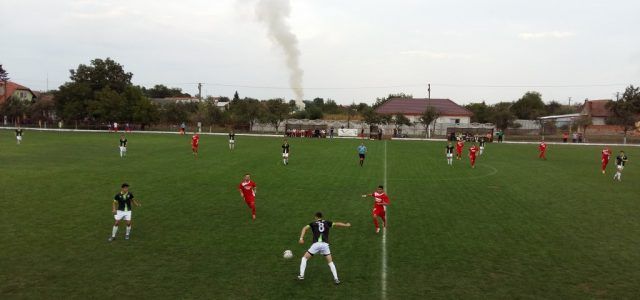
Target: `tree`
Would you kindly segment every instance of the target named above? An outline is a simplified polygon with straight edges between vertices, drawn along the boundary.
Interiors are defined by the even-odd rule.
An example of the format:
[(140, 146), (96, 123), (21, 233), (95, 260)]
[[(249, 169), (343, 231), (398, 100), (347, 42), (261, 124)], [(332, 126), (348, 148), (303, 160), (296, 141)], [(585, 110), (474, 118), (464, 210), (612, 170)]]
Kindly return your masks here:
[(323, 113), (330, 114), (339, 114), (340, 112), (340, 108), (334, 100), (330, 99), (328, 99), (324, 104), (323, 109)]
[(239, 95), (237, 91), (235, 91), (233, 98), (233, 100), (240, 100), (240, 99)]
[(534, 91), (526, 92), (525, 95), (513, 104), (511, 107), (512, 112), (520, 119), (533, 120), (540, 116), (544, 114), (545, 110), (545, 105), (541, 98), (541, 94)]
[(10, 96), (8, 95), (6, 95), (7, 88), (7, 83), (9, 80), (8, 72), (4, 69), (2, 64), (0, 64), (0, 82), (4, 83), (3, 84), (3, 91), (2, 89), (3, 100)]
[(472, 103), (465, 105), (465, 109), (466, 108), (472, 112), (473, 114), (471, 118), (471, 122), (482, 123), (486, 123), (490, 122), (490, 118), (489, 105), (488, 107), (484, 101), (480, 103)]
[(495, 124), (497, 128), (503, 130), (503, 131), (509, 127), (513, 126), (516, 119), (516, 115), (512, 111), (510, 108), (513, 104), (506, 102), (501, 102), (496, 104), (491, 107), (490, 118), (491, 122)]
[(47, 121), (51, 120), (52, 112), (56, 109), (53, 101), (44, 97), (40, 97), (29, 107), (31, 117), (33, 120), (40, 121)]
[(248, 125), (251, 131), (254, 125), (264, 111), (263, 107), (259, 100), (250, 98), (245, 98), (241, 100), (232, 100), (230, 103), (229, 109), (233, 115), (233, 119), (237, 122), (244, 123)]
[(148, 89), (146, 88), (142, 88), (144, 95), (150, 98), (159, 98), (180, 97), (190, 97), (190, 94), (184, 93), (183, 94), (182, 89), (178, 88), (170, 88), (162, 84), (158, 84), (153, 87)]
[(607, 124), (619, 125), (623, 127), (624, 133), (624, 143), (626, 143), (628, 131), (636, 127), (636, 123), (640, 121), (640, 88), (629, 85), (623, 94), (622, 98), (607, 104), (606, 107), (612, 111), (613, 115), (607, 119)]
[(575, 124), (580, 128), (582, 128), (583, 132), (583, 133), (587, 134), (586, 133), (588, 126), (593, 125), (592, 119), (590, 116), (586, 115), (583, 115), (581, 116), (575, 120)]
[(361, 112), (363, 119), (363, 121), (367, 124), (372, 125), (376, 125), (381, 123), (381, 117), (380, 115), (376, 113), (374, 109), (369, 107), (370, 108), (366, 108), (363, 112)]
[(265, 115), (266, 117), (266, 121), (273, 125), (276, 130), (276, 134), (278, 133), (278, 129), (280, 124), (290, 116), (291, 110), (288, 104), (282, 99), (272, 99), (265, 102), (266, 107), (266, 111)]
[(439, 117), (439, 113), (434, 106), (428, 106), (427, 107), (420, 117), (419, 121), (425, 128), (426, 133), (426, 137), (429, 138), (431, 137), (431, 132), (430, 127), (433, 122)]
[(93, 59), (89, 65), (80, 64), (76, 70), (70, 70), (71, 75), (70, 78), (75, 83), (88, 83), (93, 91), (98, 91), (107, 87), (119, 93), (124, 92), (126, 88), (130, 85), (133, 74), (129, 72), (125, 72), (123, 66), (109, 58), (103, 59)]
[(9, 98), (0, 105), (0, 115), (6, 116), (13, 123), (20, 123), (22, 118), (29, 110), (29, 103), (22, 100), (14, 96), (10, 96)]

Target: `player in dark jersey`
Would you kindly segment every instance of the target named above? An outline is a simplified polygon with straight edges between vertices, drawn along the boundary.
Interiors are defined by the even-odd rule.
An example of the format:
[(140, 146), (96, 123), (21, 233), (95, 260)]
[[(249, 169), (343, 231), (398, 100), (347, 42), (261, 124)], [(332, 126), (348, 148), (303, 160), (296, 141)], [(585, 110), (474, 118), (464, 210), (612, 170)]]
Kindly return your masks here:
[(336, 268), (333, 262), (329, 246), (329, 232), (332, 227), (350, 227), (351, 223), (333, 222), (324, 220), (321, 212), (318, 212), (314, 215), (316, 220), (308, 225), (304, 226), (300, 234), (299, 243), (304, 245), (304, 237), (308, 229), (312, 229), (313, 239), (313, 243), (301, 259), (299, 280), (304, 280), (304, 275), (306, 267), (307, 261), (312, 256), (319, 253), (325, 256), (331, 271), (333, 275), (335, 284), (340, 284), (338, 277)]
[(628, 158), (624, 152), (625, 151), (620, 151), (619, 155), (616, 158), (616, 172), (613, 178), (615, 180), (621, 181), (621, 178), (622, 172), (628, 159)]
[(110, 242), (114, 240), (118, 231), (118, 227), (120, 220), (125, 219), (127, 225), (125, 239), (128, 240), (130, 235), (131, 227), (131, 216), (132, 204), (140, 207), (141, 205), (128, 190), (129, 186), (126, 182), (121, 185), (121, 191), (115, 195), (112, 204), (112, 212), (114, 216), (115, 220), (112, 230), (112, 234), (108, 240)]
[(289, 156), (290, 152), (290, 146), (288, 143), (287, 139), (285, 139), (283, 144), (282, 147), (282, 153), (283, 163), (284, 165), (288, 165)]
[(15, 130), (16, 136), (17, 144), (20, 145), (22, 140), (23, 134), (23, 130), (19, 127)]
[(119, 145), (120, 153), (120, 157), (123, 158), (126, 156), (127, 150), (127, 143), (128, 141), (124, 135), (121, 135), (120, 138), (119, 142), (120, 146)]
[(484, 137), (481, 137), (479, 141), (479, 150), (478, 155), (482, 155), (484, 151), (485, 147), (486, 141)]
[(230, 150), (234, 150), (235, 148), (235, 133), (232, 131), (228, 134), (229, 138), (229, 148)]
[(446, 147), (446, 153), (447, 163), (448, 165), (452, 165), (453, 159), (453, 155), (454, 147), (451, 142), (449, 142)]

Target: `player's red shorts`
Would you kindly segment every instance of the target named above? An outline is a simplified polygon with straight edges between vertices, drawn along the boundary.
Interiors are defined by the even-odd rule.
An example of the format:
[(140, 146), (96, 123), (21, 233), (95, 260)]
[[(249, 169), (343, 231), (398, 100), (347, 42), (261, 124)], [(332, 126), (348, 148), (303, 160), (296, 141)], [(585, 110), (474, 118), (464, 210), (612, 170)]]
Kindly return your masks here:
[(384, 207), (380, 208), (377, 208), (377, 207), (373, 209), (373, 215), (376, 216), (385, 217), (386, 213)]
[(196, 146), (192, 145), (192, 150), (196, 152), (198, 151), (198, 146)]

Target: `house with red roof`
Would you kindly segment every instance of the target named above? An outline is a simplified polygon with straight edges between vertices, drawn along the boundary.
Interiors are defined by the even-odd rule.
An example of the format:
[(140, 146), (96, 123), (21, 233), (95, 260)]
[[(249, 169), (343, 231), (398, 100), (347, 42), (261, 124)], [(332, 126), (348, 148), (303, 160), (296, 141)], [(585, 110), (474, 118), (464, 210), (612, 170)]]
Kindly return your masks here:
[(30, 89), (26, 87), (11, 81), (7, 81), (5, 87), (5, 82), (0, 82), (0, 104), (4, 103), (8, 99), (12, 96), (24, 101), (33, 101), (36, 97), (35, 93)]
[(613, 100), (608, 99), (592, 100), (586, 99), (584, 103), (582, 108), (581, 115), (591, 117), (592, 125), (606, 125), (606, 119), (612, 116), (613, 112), (607, 108), (607, 104), (612, 102)]
[(457, 104), (449, 99), (437, 99), (415, 98), (391, 98), (376, 109), (376, 113), (386, 115), (404, 114), (411, 122), (419, 122), (420, 117), (429, 106), (434, 107), (439, 114), (439, 118), (434, 123), (464, 124), (468, 124), (473, 114), (471, 111)]

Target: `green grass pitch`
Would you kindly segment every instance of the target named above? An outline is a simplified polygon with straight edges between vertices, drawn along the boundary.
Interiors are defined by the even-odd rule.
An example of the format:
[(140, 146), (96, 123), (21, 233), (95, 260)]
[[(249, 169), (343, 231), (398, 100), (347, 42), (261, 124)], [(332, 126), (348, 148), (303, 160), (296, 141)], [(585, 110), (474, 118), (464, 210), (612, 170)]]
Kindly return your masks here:
[[(229, 152), (225, 136), (202, 136), (198, 161), (191, 156), (188, 136), (153, 134), (129, 134), (129, 153), (126, 159), (119, 159), (117, 134), (37, 132), (26, 130), (23, 145), (16, 145), (13, 131), (0, 131), (0, 299), (23, 298), (236, 299), (379, 299), (383, 297), (383, 236), (375, 234), (370, 215), (373, 200), (359, 197), (385, 182), (385, 142), (387, 151), (386, 187), (392, 201), (386, 238), (386, 299), (463, 298), (502, 299), (506, 298), (535, 299), (635, 298), (640, 290), (640, 171), (634, 162), (640, 158), (640, 148), (626, 148), (630, 160), (621, 183), (613, 181), (613, 160), (606, 175), (599, 173), (600, 146), (549, 145), (547, 161), (537, 160), (537, 145), (488, 144), (475, 169), (470, 169), (466, 158), (447, 167), (444, 157), (444, 143), (415, 141), (366, 141), (369, 150), (364, 168), (357, 166), (357, 140), (327, 140), (291, 139), (291, 165), (281, 165), (280, 138), (238, 136), (236, 151)], [(323, 257), (310, 259), (304, 283), (296, 281), (300, 257), (310, 244), (297, 245), (298, 233), (319, 209), (330, 220), (352, 222), (352, 228), (333, 228), (331, 249), (343, 284), (335, 287)], [(125, 181), (144, 206), (134, 209), (132, 239), (124, 241), (122, 226), (117, 241), (107, 243), (112, 223), (111, 199)], [(236, 188), (244, 172), (251, 172), (258, 186), (257, 201), (258, 220), (253, 221)], [(292, 249), (294, 259), (282, 259), (283, 250)]]

